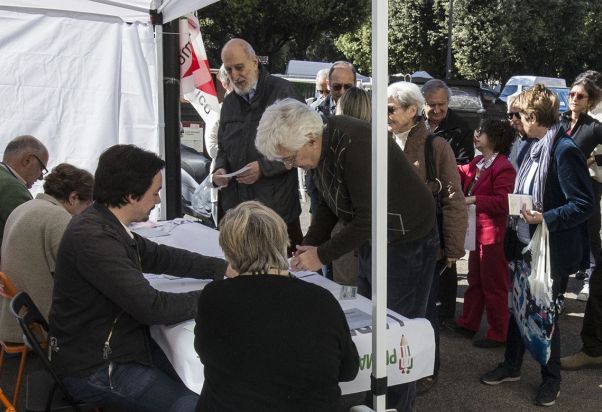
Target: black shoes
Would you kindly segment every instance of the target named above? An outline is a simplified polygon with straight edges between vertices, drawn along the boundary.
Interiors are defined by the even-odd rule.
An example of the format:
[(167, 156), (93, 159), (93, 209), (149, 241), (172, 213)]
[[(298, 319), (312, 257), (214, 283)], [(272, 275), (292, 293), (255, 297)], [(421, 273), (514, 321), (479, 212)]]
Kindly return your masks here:
[(480, 338), (482, 339), (477, 339), (473, 341), (473, 346), (480, 348), (484, 348), (487, 349), (500, 347), (505, 346), (505, 342), (501, 342), (493, 340), (486, 338)]
[(471, 330), (458, 325), (455, 325), (454, 329), (453, 330), (460, 335), (468, 339), (472, 339), (475, 335), (476, 331)]
[(536, 398), (536, 405), (541, 406), (549, 407), (554, 405), (556, 400), (558, 397), (560, 392), (558, 383), (550, 380), (545, 380), (540, 386), (537, 393)]
[(482, 375), (480, 379), (482, 383), (489, 385), (497, 385), (504, 382), (511, 382), (520, 380), (520, 372), (518, 373), (512, 372), (505, 362), (498, 364), (497, 368), (493, 370)]
[(422, 395), (426, 393), (433, 388), (433, 386), (437, 383), (438, 377), (434, 375), (430, 376), (428, 376), (418, 380), (416, 383), (416, 395), (418, 396)]

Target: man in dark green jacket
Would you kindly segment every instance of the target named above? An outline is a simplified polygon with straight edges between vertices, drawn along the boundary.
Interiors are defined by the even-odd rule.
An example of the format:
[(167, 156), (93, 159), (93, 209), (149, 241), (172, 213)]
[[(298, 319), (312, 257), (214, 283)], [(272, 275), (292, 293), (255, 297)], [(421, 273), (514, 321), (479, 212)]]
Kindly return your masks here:
[(6, 147), (4, 151), (3, 160), (0, 164), (0, 243), (2, 242), (4, 227), (7, 219), (10, 214), (16, 207), (25, 202), (32, 199), (32, 196), (28, 189), (32, 187), (36, 180), (42, 179), (45, 172), (47, 172), (46, 167), (48, 160), (48, 152), (44, 145), (36, 138), (28, 135), (15, 137)]

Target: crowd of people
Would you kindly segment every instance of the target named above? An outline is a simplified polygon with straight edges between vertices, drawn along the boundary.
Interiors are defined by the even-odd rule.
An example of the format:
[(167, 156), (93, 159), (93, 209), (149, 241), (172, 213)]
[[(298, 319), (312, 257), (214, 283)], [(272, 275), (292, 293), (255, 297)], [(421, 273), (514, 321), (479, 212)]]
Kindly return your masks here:
[[(101, 155), (94, 175), (64, 162), (47, 174), (48, 149), (33, 136), (18, 136), (7, 145), (0, 168), (0, 267), (13, 281), (17, 289), (28, 292), (49, 321), (48, 351), (53, 365), (71, 396), (87, 403), (120, 410), (169, 411), (335, 411), (344, 408), (338, 383), (356, 378), (360, 361), (342, 309), (329, 291), (295, 278), (291, 271), (319, 271), (341, 285), (356, 286), (360, 294), (370, 298), (372, 285), (371, 208), (372, 114), (370, 94), (357, 85), (354, 65), (340, 60), (316, 76), (316, 98), (305, 103), (291, 82), (269, 74), (248, 42), (235, 38), (223, 45), (219, 78), (227, 91), (220, 113), (211, 118), (206, 139), (211, 157), (216, 219), (225, 260), (157, 244), (129, 230), (132, 223), (146, 221), (159, 199), (164, 163), (157, 155), (132, 145), (114, 145)], [(561, 370), (602, 365), (602, 324), (600, 212), (602, 189), (602, 127), (595, 109), (602, 98), (602, 75), (589, 70), (576, 78), (569, 94), (570, 111), (560, 114), (558, 97), (540, 84), (508, 99), (507, 120), (486, 120), (474, 131), (448, 105), (452, 94), (445, 82), (433, 78), (421, 87), (409, 82), (396, 82), (388, 86), (387, 181), (387, 308), (409, 318), (427, 318), (433, 327), (436, 351), (433, 374), (419, 381), (388, 387), (387, 406), (411, 412), (417, 395), (436, 385), (441, 364), (439, 334), (442, 328), (454, 330), (480, 348), (506, 347), (503, 362), (480, 378), (487, 385), (518, 380), (526, 346), (519, 314), (508, 309), (508, 293), (527, 286), (515, 281), (516, 268), (530, 267), (532, 252), (527, 249), (543, 224), (549, 232), (550, 280), (554, 314), (549, 337), (549, 355), (541, 365), (542, 382), (535, 397), (537, 405), (553, 406), (560, 390)], [(176, 323), (196, 319), (194, 349), (203, 363), (205, 378), (200, 397), (185, 386), (149, 333), (149, 325)], [(586, 280), (582, 294), (587, 300), (580, 352), (561, 358), (558, 318), (569, 275), (576, 273)], [(172, 293), (155, 290), (143, 276), (147, 272), (214, 280), (201, 291)], [(464, 256), (467, 243), (471, 243), (463, 311), (456, 320), (457, 260)], [(305, 171), (312, 218), (306, 234), (301, 231), (298, 168)], [(23, 341), (4, 300), (0, 309), (0, 341)], [(508, 195), (530, 196), (533, 205), (523, 204), (519, 215), (509, 215)], [(32, 200), (29, 188), (43, 178), (45, 191)], [(484, 311), (488, 325), (484, 338), (473, 339), (480, 328)], [(472, 240), (466, 236), (470, 218), (475, 228)], [(358, 400), (370, 404), (370, 395)]]

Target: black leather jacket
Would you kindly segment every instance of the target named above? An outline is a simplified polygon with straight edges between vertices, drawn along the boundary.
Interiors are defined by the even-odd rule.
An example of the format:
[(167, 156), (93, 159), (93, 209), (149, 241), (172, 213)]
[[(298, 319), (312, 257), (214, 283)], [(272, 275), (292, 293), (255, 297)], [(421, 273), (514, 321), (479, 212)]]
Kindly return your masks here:
[(132, 239), (119, 221), (105, 206), (96, 203), (81, 214), (73, 218), (66, 230), (59, 248), (54, 280), (53, 301), (49, 317), (51, 356), (51, 361), (61, 376), (85, 376), (108, 361), (151, 364), (149, 325), (158, 324), (171, 324), (194, 318), (200, 291), (181, 293), (168, 293), (155, 290), (144, 277), (142, 273), (161, 273), (198, 278), (223, 278), (227, 264), (222, 259), (204, 256), (180, 249), (154, 243), (134, 233)]

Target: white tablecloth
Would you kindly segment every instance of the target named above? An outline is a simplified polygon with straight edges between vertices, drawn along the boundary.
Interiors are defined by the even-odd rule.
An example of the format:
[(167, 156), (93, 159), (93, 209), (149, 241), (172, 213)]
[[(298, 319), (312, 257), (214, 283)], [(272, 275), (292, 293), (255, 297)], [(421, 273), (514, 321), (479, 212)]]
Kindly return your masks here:
[[(413, 381), (432, 374), (434, 358), (434, 342), (433, 331), (428, 321), (424, 319), (407, 319), (389, 310), (387, 317), (388, 323), (386, 334), (387, 343), (388, 381), (389, 385)], [(176, 325), (151, 327), (151, 335), (163, 350), (184, 383), (192, 390), (199, 393), (202, 387), (204, 378), (203, 367), (194, 349), (194, 319)], [(167, 236), (154, 237), (156, 233), (149, 233), (154, 242), (186, 249), (211, 256), (224, 257), (218, 243), (218, 232), (200, 224), (187, 222), (179, 225), (170, 225), (166, 228), (169, 232)], [(366, 326), (351, 330), (352, 338), (357, 347), (360, 359), (360, 371), (354, 381), (339, 384), (344, 394), (369, 390), (372, 363), (371, 342), (372, 327)], [(371, 300), (359, 296), (354, 299), (340, 300), (341, 286), (315, 273), (297, 273), (299, 278), (326, 288), (336, 297), (344, 311), (351, 311), (364, 317), (372, 315)], [(182, 292), (200, 289), (209, 282), (192, 279), (183, 279), (159, 275), (147, 275), (150, 282), (156, 289), (173, 292)]]

